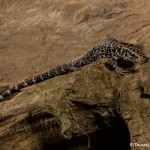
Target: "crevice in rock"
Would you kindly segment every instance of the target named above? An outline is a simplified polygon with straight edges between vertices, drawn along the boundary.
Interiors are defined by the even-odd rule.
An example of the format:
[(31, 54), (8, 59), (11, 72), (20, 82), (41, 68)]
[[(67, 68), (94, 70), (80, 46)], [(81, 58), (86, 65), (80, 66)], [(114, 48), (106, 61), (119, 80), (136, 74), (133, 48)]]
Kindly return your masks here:
[(146, 98), (150, 99), (150, 94), (145, 93), (145, 89), (144, 86), (141, 85), (139, 86), (141, 93), (140, 97), (142, 98)]
[[(110, 117), (108, 118), (109, 122), (111, 125), (111, 127), (106, 127), (106, 125), (103, 129), (99, 129), (91, 133), (87, 133), (87, 135), (74, 136), (70, 139), (68, 140), (64, 139), (61, 141), (59, 141), (59, 145), (56, 141), (56, 143), (43, 143), (43, 150), (55, 149), (56, 150), (62, 149), (69, 150), (108, 150), (112, 149), (119, 150), (131, 150), (130, 145), (129, 147), (130, 139), (130, 134), (127, 126), (123, 118), (116, 112), (114, 117)], [(98, 114), (95, 116), (97, 116), (95, 122), (97, 125), (100, 124)]]

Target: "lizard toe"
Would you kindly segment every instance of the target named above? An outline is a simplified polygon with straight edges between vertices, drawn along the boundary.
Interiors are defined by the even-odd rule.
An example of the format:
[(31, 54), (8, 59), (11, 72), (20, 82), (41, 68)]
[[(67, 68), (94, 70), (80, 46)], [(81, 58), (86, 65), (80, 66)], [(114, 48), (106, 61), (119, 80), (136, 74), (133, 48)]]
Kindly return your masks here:
[(123, 76), (127, 73), (129, 73), (129, 71), (125, 69), (121, 68), (116, 68), (115, 70), (116, 74), (120, 77), (121, 76)]

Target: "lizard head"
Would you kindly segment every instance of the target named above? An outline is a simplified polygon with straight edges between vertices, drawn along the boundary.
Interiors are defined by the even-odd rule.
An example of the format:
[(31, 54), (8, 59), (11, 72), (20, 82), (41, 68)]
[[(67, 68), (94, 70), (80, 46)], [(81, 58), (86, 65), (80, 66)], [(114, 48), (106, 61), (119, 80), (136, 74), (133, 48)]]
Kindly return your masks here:
[(141, 56), (143, 57), (139, 59), (139, 63), (142, 64), (143, 64), (148, 62), (148, 58), (145, 56)]
[(143, 50), (143, 46), (134, 44), (130, 44), (126, 45), (126, 46), (128, 53), (127, 60), (132, 61), (130, 62), (135, 62), (141, 64), (147, 63), (148, 61), (148, 57), (145, 56), (147, 55), (145, 55)]
[(147, 58), (143, 51), (143, 47), (139, 46), (140, 45), (135, 45), (134, 47), (133, 45), (132, 53), (133, 57), (133, 61), (137, 62), (135, 63), (143, 64), (148, 62), (148, 56)]

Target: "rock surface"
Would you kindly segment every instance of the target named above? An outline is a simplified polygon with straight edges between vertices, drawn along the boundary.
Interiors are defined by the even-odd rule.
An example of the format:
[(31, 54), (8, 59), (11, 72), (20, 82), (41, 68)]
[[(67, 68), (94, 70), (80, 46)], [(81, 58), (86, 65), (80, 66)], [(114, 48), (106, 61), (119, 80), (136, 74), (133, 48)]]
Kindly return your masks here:
[[(8, 150), (12, 149), (19, 150), (47, 149), (51, 146), (50, 143), (62, 141), (71, 137), (83, 135), (85, 139), (90, 139), (86, 145), (96, 150), (95, 146), (98, 142), (98, 148), (107, 149), (107, 145), (124, 150), (120, 145), (117, 146), (118, 141), (125, 146), (125, 150), (130, 148), (128, 143), (146, 144), (150, 144), (150, 128), (149, 124), (150, 116), (150, 82), (149, 78), (150, 72), (150, 62), (144, 65), (135, 67), (138, 72), (119, 78), (113, 73), (107, 70), (104, 64), (105, 60), (101, 60), (87, 66), (76, 72), (52, 79), (30, 87), (24, 90), (9, 101), (0, 103), (0, 149), (4, 150)], [(1, 83), (0, 92), (8, 87), (10, 84), (41, 72), (66, 62), (84, 53), (89, 47), (107, 37), (113, 37), (119, 40), (135, 43), (140, 43), (144, 45), (146, 54), (149, 58), (150, 39), (150, 31), (149, 27), (150, 21), (150, 2), (147, 0), (139, 1), (141, 0), (116, 0), (112, 1), (94, 0), (83, 1), (75, 0), (65, 1), (55, 0), (57, 1), (47, 0), (44, 1), (38, 0), (33, 1), (29, 0), (2, 0), (0, 3), (0, 51), (0, 77)], [(96, 135), (95, 131), (100, 131), (100, 140), (95, 144), (93, 139)], [(150, 145), (140, 147), (141, 150), (148, 150)], [(131, 149), (139, 149), (139, 146), (135, 147), (131, 144)], [(112, 139), (108, 139), (113, 130)], [(113, 139), (117, 141), (110, 142)], [(114, 135), (118, 135), (117, 139)], [(106, 133), (108, 130), (112, 131)]]
[[(12, 148), (16, 150), (25, 149), (31, 150), (35, 149), (39, 150), (43, 149), (47, 150), (48, 148), (55, 149), (63, 149), (57, 147), (60, 145), (54, 144), (77, 136), (80, 137), (81, 135), (85, 136), (82, 142), (74, 145), (81, 147), (83, 143), (86, 148), (90, 147), (90, 149), (108, 149), (112, 148), (125, 150), (130, 149), (129, 143), (148, 144), (150, 140), (150, 128), (149, 124), (150, 116), (149, 117), (150, 111), (149, 105), (150, 95), (149, 76), (150, 70), (149, 68), (150, 62), (140, 68), (140, 71), (134, 74), (125, 75), (125, 77), (119, 78), (113, 73), (107, 70), (102, 62), (97, 62), (83, 68), (79, 71), (51, 79), (28, 88), (24, 90), (10, 100), (6, 101), (0, 103), (0, 111), (1, 115), (0, 126), (0, 143), (2, 150), (8, 150)], [(148, 150), (149, 146), (143, 146), (144, 150)], [(91, 139), (89, 141), (87, 145), (88, 137)], [(86, 144), (83, 142), (86, 138)], [(69, 144), (62, 144), (63, 146)], [(65, 147), (66, 150), (69, 147)]]
[[(0, 63), (0, 81), (13, 83), (28, 77), (32, 76), (48, 69), (69, 61), (82, 54), (94, 44), (99, 42), (106, 37), (113, 37), (119, 40), (136, 43), (149, 44), (150, 31), (149, 27), (150, 21), (150, 9), (149, 11), (150, 3), (148, 0), (131, 0), (133, 1), (125, 0), (94, 0), (96, 1), (88, 0), (87, 1), (81, 0), (63, 0), (65, 1), (57, 0), (56, 1), (50, 0), (43, 0), (45, 1), (37, 0), (34, 1), (30, 0), (0, 0), (0, 59), (2, 63)], [(146, 49), (148, 56), (148, 49)]]

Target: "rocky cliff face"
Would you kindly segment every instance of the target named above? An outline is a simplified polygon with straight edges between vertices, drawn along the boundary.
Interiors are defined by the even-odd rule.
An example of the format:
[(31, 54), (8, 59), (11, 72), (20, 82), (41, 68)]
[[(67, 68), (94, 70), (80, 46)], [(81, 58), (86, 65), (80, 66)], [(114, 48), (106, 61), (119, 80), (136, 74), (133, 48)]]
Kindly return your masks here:
[[(97, 62), (83, 68), (79, 71), (58, 77), (52, 79), (28, 88), (24, 90), (12, 99), (1, 103), (0, 106), (1, 117), (0, 124), (0, 130), (1, 134), (0, 139), (0, 145), (3, 150), (16, 149), (14, 150), (27, 149), (39, 149), (37, 150), (46, 149), (68, 149), (72, 147), (79, 148), (83, 147), (93, 149), (110, 149), (110, 148), (126, 150), (130, 148), (129, 144), (139, 143), (140, 144), (148, 144), (150, 140), (150, 136), (149, 115), (150, 111), (149, 106), (150, 101), (149, 72), (150, 74), (149, 63), (140, 68), (140, 69), (137, 73), (124, 76), (126, 77), (119, 78), (113, 73), (107, 70), (102, 62)], [(145, 150), (150, 148), (147, 146), (142, 146)], [(131, 145), (133, 149), (136, 148)]]
[[(0, 149), (5, 150), (13, 149), (20, 150), (62, 149), (62, 147), (66, 149), (108, 149), (112, 148), (125, 150), (130, 149), (139, 149), (148, 150), (150, 147), (150, 128), (149, 124), (150, 116), (150, 109), (149, 105), (150, 101), (150, 83), (149, 79), (150, 71), (150, 62), (141, 66), (134, 66), (135, 73), (128, 74), (124, 77), (118, 78), (114, 73), (107, 70), (104, 64), (106, 60), (101, 60), (84, 67), (79, 71), (51, 79), (25, 89), (10, 100), (0, 103)], [(1, 33), (0, 38), (0, 59), (2, 63), (0, 63), (0, 81), (1, 79), (0, 91), (4, 90), (13, 82), (40, 73), (48, 68), (57, 66), (78, 56), (86, 51), (89, 47), (107, 37), (113, 37), (119, 40), (143, 44), (145, 48), (145, 53), (149, 58), (149, 54), (150, 40), (149, 42), (150, 33), (149, 29), (150, 19), (149, 12), (150, 2), (146, 0), (120, 1), (122, 0), (110, 1), (77, 1), (73, 0), (69, 1), (55, 1), (47, 0), (43, 1), (39, 0), (34, 1), (28, 0), (24, 1), (2, 0), (0, 4), (0, 29)], [(125, 61), (119, 64), (125, 66)], [(134, 145), (135, 143), (144, 145)]]

